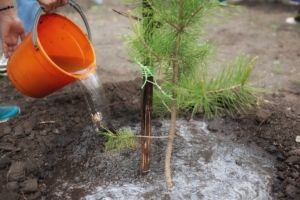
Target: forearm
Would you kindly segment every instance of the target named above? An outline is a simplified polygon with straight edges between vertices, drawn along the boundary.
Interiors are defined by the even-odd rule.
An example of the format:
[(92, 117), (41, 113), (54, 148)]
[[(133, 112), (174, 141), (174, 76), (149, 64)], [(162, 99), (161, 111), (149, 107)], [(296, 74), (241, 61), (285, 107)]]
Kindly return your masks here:
[(13, 1), (11, 0), (1, 0), (0, 3), (0, 9), (7, 6), (11, 6), (14, 5)]
[[(7, 9), (0, 11), (0, 20), (3, 20), (3, 18), (7, 18), (16, 17), (16, 13), (14, 8), (11, 8)], [(8, 6), (14, 6), (14, 4), (12, 0), (0, 0), (0, 9), (4, 8)]]

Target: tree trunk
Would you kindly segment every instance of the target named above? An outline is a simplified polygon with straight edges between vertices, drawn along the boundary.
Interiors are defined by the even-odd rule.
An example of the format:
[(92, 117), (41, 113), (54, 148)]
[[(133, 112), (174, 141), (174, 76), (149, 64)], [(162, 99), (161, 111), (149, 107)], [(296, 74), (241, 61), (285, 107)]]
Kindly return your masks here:
[[(171, 111), (171, 120), (170, 125), (169, 138), (166, 151), (165, 164), (165, 179), (168, 190), (169, 188), (170, 190), (173, 186), (171, 172), (171, 159), (172, 153), (175, 134), (176, 129), (177, 109), (177, 102), (176, 100), (177, 96), (177, 92), (173, 90), (173, 99)], [(174, 54), (174, 58), (176, 58), (173, 63), (173, 79), (172, 81), (174, 86), (178, 86), (179, 72), (179, 64), (178, 60), (179, 56), (179, 50), (181, 42), (181, 35), (184, 29), (180, 29), (177, 35), (176, 42), (176, 44)], [(181, 21), (183, 13), (183, 0), (180, 0), (179, 3), (179, 16), (178, 16)]]
[(175, 136), (176, 126), (177, 109), (176, 102), (173, 102), (172, 108), (171, 111), (171, 118), (170, 129), (169, 134), (167, 147), (166, 151), (165, 164), (165, 179), (167, 188), (170, 189), (173, 187), (171, 172), (171, 160), (173, 145)]

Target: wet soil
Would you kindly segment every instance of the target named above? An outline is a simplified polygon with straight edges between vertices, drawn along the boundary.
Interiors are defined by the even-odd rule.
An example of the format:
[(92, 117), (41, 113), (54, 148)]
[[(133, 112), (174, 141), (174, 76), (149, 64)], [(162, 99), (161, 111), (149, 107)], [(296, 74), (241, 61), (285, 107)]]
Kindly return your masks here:
[[(218, 50), (216, 55), (221, 63), (234, 58), (239, 53), (243, 53), (253, 56), (259, 56), (256, 66), (251, 78), (259, 87), (263, 87), (269, 91), (259, 97), (256, 108), (230, 116), (225, 114), (220, 118), (206, 120), (209, 130), (216, 134), (221, 140), (231, 140), (244, 145), (259, 149), (276, 158), (276, 174), (272, 182), (272, 195), (274, 199), (287, 200), (300, 200), (300, 142), (297, 138), (300, 134), (300, 71), (299, 67), (300, 59), (300, 26), (293, 26), (285, 24), (285, 18), (296, 14), (298, 8), (283, 2), (241, 1), (233, 4), (242, 6), (242, 12), (236, 12), (235, 17), (220, 19), (221, 23), (208, 25), (208, 39), (215, 44)], [(84, 93), (76, 82), (44, 98), (38, 99), (29, 98), (18, 92), (11, 84), (6, 77), (0, 79), (1, 94), (0, 95), (1, 105), (20, 105), (22, 113), (0, 126), (0, 199), (40, 199), (49, 191), (44, 179), (52, 172), (55, 163), (73, 154), (74, 148), (86, 143), (87, 149), (99, 148), (104, 150), (103, 144), (96, 135), (88, 140), (81, 134), (93, 124), (84, 97)], [(141, 93), (140, 86), (142, 81), (139, 77), (139, 69), (126, 59), (126, 50), (120, 37), (129, 32), (127, 19), (112, 12), (111, 7), (126, 12), (127, 7), (116, 0), (107, 2), (99, 6), (86, 1), (80, 3), (91, 25), (93, 39), (98, 61), (98, 73), (103, 83), (114, 121), (121, 125), (126, 125), (140, 122), (140, 105)], [(65, 9), (66, 14), (82, 25), (79, 17), (72, 10)], [(194, 120), (203, 120), (200, 117)]]

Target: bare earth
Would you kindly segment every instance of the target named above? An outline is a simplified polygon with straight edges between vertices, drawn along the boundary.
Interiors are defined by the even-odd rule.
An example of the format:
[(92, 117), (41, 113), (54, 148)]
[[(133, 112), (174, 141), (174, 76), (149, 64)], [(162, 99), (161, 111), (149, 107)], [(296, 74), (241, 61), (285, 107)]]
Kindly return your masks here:
[[(209, 129), (216, 134), (223, 140), (230, 140), (259, 149), (275, 157), (278, 162), (275, 167), (277, 171), (272, 183), (272, 195), (275, 200), (300, 200), (300, 141), (296, 142), (296, 137), (300, 135), (300, 51), (300, 26), (285, 25), (285, 18), (296, 15), (298, 8), (285, 2), (265, 2), (257, 0), (244, 0), (234, 4), (241, 6), (240, 12), (224, 6), (235, 15), (231, 18), (221, 18), (219, 24), (207, 24), (207, 39), (215, 44), (217, 51), (218, 65), (223, 64), (233, 59), (239, 54), (259, 57), (251, 79), (258, 86), (269, 90), (269, 93), (261, 95), (255, 109), (232, 117), (225, 115), (217, 119), (208, 120)], [(55, 163), (59, 160), (67, 157), (75, 146), (79, 146), (85, 142), (80, 134), (92, 123), (83, 94), (77, 83), (71, 84), (57, 92), (41, 99), (35, 99), (24, 96), (13, 87), (7, 78), (0, 78), (1, 97), (1, 105), (17, 105), (21, 107), (22, 113), (5, 123), (0, 124), (0, 199), (6, 200), (23, 199), (40, 199), (48, 193), (49, 189), (45, 183), (45, 179), (51, 172)], [(124, 42), (121, 37), (130, 32), (128, 19), (113, 12), (112, 8), (125, 12), (129, 9), (118, 0), (105, 1), (103, 5), (95, 5), (89, 1), (78, 1), (88, 19), (92, 31), (93, 43), (97, 56), (98, 68), (97, 72), (103, 82), (114, 120), (121, 124), (127, 124), (140, 121), (140, 94), (141, 76), (139, 68), (128, 60)], [(83, 27), (82, 22), (79, 15), (70, 8), (64, 8), (58, 11), (64, 13)], [(90, 148), (104, 148), (95, 135), (90, 142)]]

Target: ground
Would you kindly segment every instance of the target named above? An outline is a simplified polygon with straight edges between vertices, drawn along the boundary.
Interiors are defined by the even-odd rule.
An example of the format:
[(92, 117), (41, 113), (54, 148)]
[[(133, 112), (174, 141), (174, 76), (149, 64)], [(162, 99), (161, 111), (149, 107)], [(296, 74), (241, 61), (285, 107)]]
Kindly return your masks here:
[[(276, 174), (272, 182), (272, 195), (274, 199), (287, 200), (300, 200), (300, 142), (295, 140), (300, 134), (300, 71), (299, 67), (300, 59), (300, 26), (285, 25), (285, 18), (295, 15), (298, 8), (283, 1), (259, 1), (246, 0), (229, 3), (241, 6), (239, 11), (227, 7), (223, 7), (234, 15), (230, 18), (221, 18), (218, 24), (207, 24), (207, 39), (214, 43), (217, 50), (216, 56), (219, 64), (223, 64), (234, 58), (240, 53), (252, 56), (259, 56), (250, 80), (258, 86), (269, 91), (259, 96), (256, 107), (245, 112), (230, 116), (225, 114), (219, 118), (207, 120), (209, 130), (215, 133), (221, 140), (231, 140), (255, 148), (259, 148), (276, 158)], [(21, 107), (22, 113), (5, 123), (0, 124), (0, 199), (38, 199), (47, 194), (47, 186), (44, 179), (52, 170), (54, 165), (57, 161), (66, 157), (71, 153), (73, 147), (83, 142), (81, 135), (84, 129), (92, 124), (83, 93), (78, 84), (74, 83), (44, 98), (38, 99), (27, 97), (15, 89), (7, 78), (0, 78), (1, 93), (0, 97), (1, 105), (17, 105)], [(140, 86), (141, 82), (139, 68), (127, 60), (126, 50), (121, 36), (130, 32), (128, 20), (112, 11), (112, 8), (125, 12), (128, 8), (118, 0), (105, 1), (103, 5), (96, 5), (89, 1), (79, 1), (90, 24), (93, 37), (93, 44), (97, 55), (98, 67), (97, 72), (103, 83), (113, 118), (120, 124), (136, 123), (140, 121)], [(69, 8), (60, 10), (83, 26), (79, 16)], [(103, 148), (95, 136), (90, 142), (92, 147)]]

